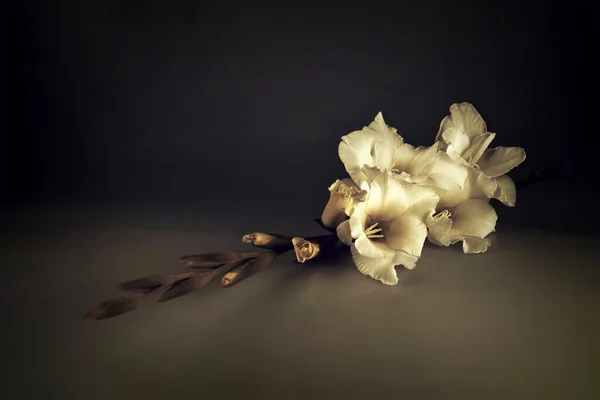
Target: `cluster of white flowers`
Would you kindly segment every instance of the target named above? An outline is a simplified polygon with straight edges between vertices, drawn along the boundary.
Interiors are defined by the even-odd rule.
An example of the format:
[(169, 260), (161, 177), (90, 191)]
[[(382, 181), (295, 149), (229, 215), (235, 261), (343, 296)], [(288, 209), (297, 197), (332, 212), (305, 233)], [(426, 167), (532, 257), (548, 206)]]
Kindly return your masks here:
[(487, 131), (486, 124), (475, 108), (469, 102), (450, 106), (450, 114), (443, 119), (434, 144), (428, 147), (414, 147), (404, 141), (395, 128), (388, 126), (380, 112), (369, 126), (344, 136), (339, 146), (339, 156), (351, 178), (336, 181), (330, 188), (330, 198), (320, 220), (327, 228), (336, 229), (339, 240), (350, 246), (354, 262), (362, 273), (389, 285), (395, 285), (398, 281), (395, 265), (413, 269), (421, 255), (425, 239), (442, 246), (449, 246), (461, 241), (465, 253), (482, 253), (491, 245), (487, 237), (495, 228), (497, 214), (489, 202), (492, 197), (509, 206), (515, 206), (516, 194), (514, 182), (505, 174), (525, 160), (525, 150), (518, 147), (505, 147), (487, 148), (496, 135)]

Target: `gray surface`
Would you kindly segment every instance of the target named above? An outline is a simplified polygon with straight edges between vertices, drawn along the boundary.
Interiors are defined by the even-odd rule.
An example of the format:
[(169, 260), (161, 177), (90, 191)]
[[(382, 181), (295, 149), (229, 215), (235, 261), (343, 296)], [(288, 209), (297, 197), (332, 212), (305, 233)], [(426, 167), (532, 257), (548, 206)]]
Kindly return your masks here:
[(104, 321), (82, 320), (83, 312), (100, 301), (114, 296), (112, 284), (139, 276), (179, 269), (176, 258), (184, 254), (246, 248), (240, 241), (241, 234), (261, 230), (293, 234), (312, 234), (321, 232), (310, 220), (315, 208), (297, 202), (295, 212), (214, 202), (193, 208), (178, 206), (92, 206), (28, 209), (4, 218), (2, 262), (5, 271), (1, 294), (5, 317), (5, 361), (9, 371), (4, 388), (9, 398), (107, 399), (162, 398), (398, 398), (413, 399), (466, 398), (523, 398), (592, 399), (600, 393), (598, 291), (600, 250), (598, 237), (576, 231), (574, 224), (544, 225), (543, 212), (534, 207), (540, 199), (526, 195), (516, 209), (502, 211), (494, 248), (484, 255), (466, 256), (458, 250), (427, 246), (415, 271), (401, 271), (399, 285), (388, 288), (358, 273), (348, 255), (323, 264), (300, 266), (292, 263), (292, 254), (281, 257), (271, 269), (228, 289), (221, 289), (217, 283), (200, 292)]

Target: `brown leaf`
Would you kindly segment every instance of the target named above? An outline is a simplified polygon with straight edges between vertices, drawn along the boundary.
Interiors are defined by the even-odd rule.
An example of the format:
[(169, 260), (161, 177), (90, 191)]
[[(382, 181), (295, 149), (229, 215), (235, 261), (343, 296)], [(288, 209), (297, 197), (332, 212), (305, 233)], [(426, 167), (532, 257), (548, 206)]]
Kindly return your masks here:
[(158, 274), (127, 281), (114, 286), (118, 290), (139, 293), (147, 293), (157, 289), (162, 286), (169, 286), (182, 279), (189, 278), (195, 274), (195, 272), (185, 272), (187, 273), (169, 274)]
[(141, 306), (145, 300), (145, 296), (134, 296), (130, 297), (122, 297), (106, 300), (90, 310), (84, 315), (84, 318), (89, 318), (98, 320), (101, 319), (105, 319), (117, 316), (124, 313), (131, 311)]
[(179, 261), (188, 267), (199, 268), (215, 268), (225, 264), (232, 264), (240, 262), (248, 258), (252, 258), (257, 257), (261, 253), (248, 253), (226, 252), (220, 253), (209, 253), (197, 255), (188, 255), (179, 258)]
[(193, 276), (178, 281), (174, 283), (162, 293), (158, 299), (158, 302), (164, 302), (198, 290), (205, 286), (217, 275), (233, 267), (238, 264), (226, 264), (211, 270), (195, 272)]
[(237, 265), (224, 275), (222, 279), (222, 285), (226, 288), (231, 286), (262, 270), (271, 264), (277, 255), (277, 252), (269, 251), (254, 259)]

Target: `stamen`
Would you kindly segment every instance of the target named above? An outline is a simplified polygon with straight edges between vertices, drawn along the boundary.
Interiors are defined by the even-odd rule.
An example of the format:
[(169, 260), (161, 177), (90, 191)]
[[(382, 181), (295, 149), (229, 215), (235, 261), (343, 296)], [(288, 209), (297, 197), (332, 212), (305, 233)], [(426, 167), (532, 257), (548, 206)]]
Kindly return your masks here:
[(377, 222), (366, 229), (365, 230), (366, 237), (370, 239), (383, 238), (384, 236), (383, 234), (379, 234), (377, 233), (382, 232), (383, 228), (377, 228), (378, 224)]

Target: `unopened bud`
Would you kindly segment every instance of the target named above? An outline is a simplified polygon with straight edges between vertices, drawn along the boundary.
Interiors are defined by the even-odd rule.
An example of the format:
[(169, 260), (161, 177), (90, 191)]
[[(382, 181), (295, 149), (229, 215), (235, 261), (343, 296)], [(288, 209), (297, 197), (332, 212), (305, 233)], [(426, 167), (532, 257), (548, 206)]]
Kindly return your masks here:
[(298, 262), (303, 263), (314, 258), (319, 254), (320, 250), (320, 245), (306, 240), (300, 237), (294, 237), (292, 240), (293, 246), (296, 256)]

